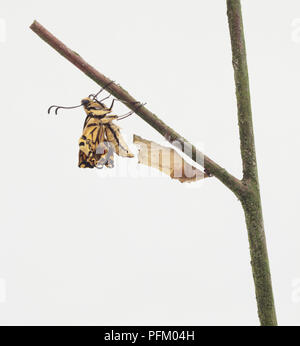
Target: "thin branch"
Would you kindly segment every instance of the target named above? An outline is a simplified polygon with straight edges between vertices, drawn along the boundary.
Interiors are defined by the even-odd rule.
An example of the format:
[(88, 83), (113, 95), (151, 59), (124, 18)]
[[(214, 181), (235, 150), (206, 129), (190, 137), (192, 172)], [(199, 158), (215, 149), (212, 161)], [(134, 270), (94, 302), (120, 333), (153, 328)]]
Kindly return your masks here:
[(243, 165), (243, 178), (246, 182), (248, 180), (257, 181), (258, 179), (256, 157), (255, 150), (254, 135), (252, 119), (248, 71), (246, 52), (244, 33), (241, 9), (240, 1), (233, 0), (227, 0), (227, 13), (230, 32), (232, 51), (232, 62), (234, 70), (234, 74), (236, 87), (236, 92), (240, 138), (241, 153)]
[(137, 109), (137, 100), (133, 97), (124, 89), (120, 86), (114, 83), (109, 79), (86, 62), (80, 55), (69, 48), (59, 40), (38, 22), (34, 21), (30, 27), (37, 35), (68, 60), (72, 63), (89, 77), (102, 87), (107, 86), (107, 91), (117, 98), (136, 113), (144, 120), (162, 135), (172, 144), (181, 150), (196, 162), (204, 167), (206, 171), (217, 178), (238, 196), (240, 196), (245, 190), (247, 186), (201, 152), (184, 138), (167, 125), (153, 113), (148, 110), (145, 106), (142, 106)]

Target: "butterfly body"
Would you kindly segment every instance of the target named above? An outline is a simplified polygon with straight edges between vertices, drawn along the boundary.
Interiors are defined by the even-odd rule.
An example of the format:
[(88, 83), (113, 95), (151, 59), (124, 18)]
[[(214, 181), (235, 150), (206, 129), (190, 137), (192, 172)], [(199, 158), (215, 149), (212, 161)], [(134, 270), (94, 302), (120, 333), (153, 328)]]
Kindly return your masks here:
[(106, 107), (104, 104), (91, 98), (86, 98), (81, 101), (87, 115), (84, 125), (82, 135), (79, 140), (79, 161), (78, 166), (81, 168), (102, 168), (105, 166), (108, 168), (114, 168), (114, 153), (120, 156), (127, 157), (132, 157), (134, 156), (130, 151), (127, 145), (120, 134), (120, 128), (111, 121), (115, 120), (119, 116), (111, 114), (111, 108)]
[(81, 168), (102, 168), (105, 166), (109, 168), (114, 167), (114, 153), (123, 157), (134, 157), (120, 133), (120, 129), (117, 125), (113, 123), (113, 120), (122, 120), (135, 112), (140, 107), (146, 105), (134, 100), (131, 105), (137, 104), (136, 109), (131, 111), (126, 114), (119, 116), (112, 114), (111, 113), (114, 103), (117, 99), (114, 98), (109, 108), (102, 102), (112, 95), (107, 96), (101, 100), (97, 100), (97, 96), (111, 84), (113, 84), (112, 80), (96, 94), (82, 99), (79, 105), (70, 107), (53, 105), (49, 107), (48, 112), (49, 114), (53, 107), (56, 115), (59, 109), (72, 109), (80, 107), (83, 107), (87, 115), (84, 123), (82, 135), (79, 140), (79, 161), (78, 166)]

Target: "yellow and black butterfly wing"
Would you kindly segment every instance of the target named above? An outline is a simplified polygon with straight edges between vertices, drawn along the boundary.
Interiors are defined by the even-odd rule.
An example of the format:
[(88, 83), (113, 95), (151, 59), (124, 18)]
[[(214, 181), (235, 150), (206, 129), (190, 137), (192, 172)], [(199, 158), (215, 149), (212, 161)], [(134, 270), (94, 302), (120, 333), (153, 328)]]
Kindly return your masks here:
[(102, 156), (106, 154), (107, 150), (105, 146), (102, 147), (102, 153), (98, 149), (97, 153), (97, 148), (104, 142), (105, 136), (104, 125), (100, 123), (97, 119), (91, 117), (87, 117), (86, 121), (84, 126), (83, 133), (79, 140), (79, 162), (78, 166), (82, 168), (92, 168), (96, 167), (98, 162)]
[(94, 168), (89, 162), (86, 155), (83, 151), (79, 150), (79, 160), (78, 167), (83, 168)]
[(116, 125), (111, 122), (110, 122), (105, 125), (105, 132), (107, 140), (107, 141), (111, 143), (117, 155), (124, 157), (134, 157), (134, 156), (130, 151), (126, 143), (120, 133), (120, 128)]
[[(79, 142), (79, 167), (86, 168), (95, 168), (93, 167), (101, 168), (105, 166), (111, 169), (114, 165), (114, 151), (118, 155), (124, 157), (132, 157), (134, 156), (130, 151), (126, 143), (120, 133), (120, 128), (111, 122), (118, 117), (116, 115), (104, 114), (106, 110), (95, 109), (95, 105), (89, 112), (84, 124), (83, 132)], [(95, 114), (93, 113), (98, 110), (99, 114)], [(103, 110), (103, 115), (99, 112)], [(93, 114), (91, 114), (92, 110)]]
[(105, 166), (109, 168), (114, 168), (114, 146), (108, 139), (106, 135), (106, 121), (104, 125), (101, 118), (101, 120), (96, 118), (88, 116), (85, 122), (84, 126), (83, 133), (79, 141), (79, 162), (78, 166), (82, 168), (95, 168), (93, 167), (102, 168)]

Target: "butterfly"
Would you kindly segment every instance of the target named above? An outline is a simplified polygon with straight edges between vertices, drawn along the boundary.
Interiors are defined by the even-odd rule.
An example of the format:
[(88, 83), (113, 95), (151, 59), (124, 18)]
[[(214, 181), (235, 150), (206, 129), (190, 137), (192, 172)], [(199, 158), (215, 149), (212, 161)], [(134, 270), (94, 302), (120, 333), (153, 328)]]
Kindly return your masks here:
[[(110, 97), (110, 95), (99, 101), (97, 97), (104, 89), (103, 87), (97, 94), (93, 95), (93, 94), (81, 100), (81, 104), (77, 106), (67, 107), (53, 105), (48, 110), (48, 114), (54, 107), (56, 115), (59, 108), (71, 109), (83, 106), (86, 113), (86, 118), (84, 123), (82, 135), (79, 140), (79, 159), (78, 166), (81, 168), (101, 168), (105, 167), (110, 168), (114, 168), (114, 153), (120, 156), (132, 158), (134, 155), (130, 151), (120, 132), (120, 128), (112, 120), (120, 120), (126, 118), (135, 112), (131, 111), (121, 116), (111, 114), (114, 103), (117, 99), (114, 98), (109, 108), (102, 102), (106, 99)], [(144, 105), (137, 102), (133, 102), (141, 104), (137, 108)]]

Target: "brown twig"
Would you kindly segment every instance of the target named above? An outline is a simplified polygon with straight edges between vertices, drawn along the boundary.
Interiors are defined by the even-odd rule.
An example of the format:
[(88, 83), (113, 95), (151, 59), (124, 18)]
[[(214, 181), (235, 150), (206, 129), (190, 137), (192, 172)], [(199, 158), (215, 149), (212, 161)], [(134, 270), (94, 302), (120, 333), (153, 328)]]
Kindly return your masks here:
[(86, 62), (80, 55), (69, 48), (38, 22), (34, 21), (30, 27), (38, 36), (46, 42), (59, 53), (73, 64), (99, 85), (103, 87), (107, 86), (107, 91), (117, 98), (136, 113), (144, 120), (161, 134), (172, 144), (181, 150), (199, 164), (206, 168), (205, 170), (217, 178), (229, 188), (237, 194), (246, 189), (245, 185), (239, 180), (233, 176), (208, 157), (201, 152), (193, 145), (167, 125), (153, 113), (144, 106), (142, 106), (137, 109), (136, 105), (138, 101), (119, 85), (114, 83), (108, 78)]

